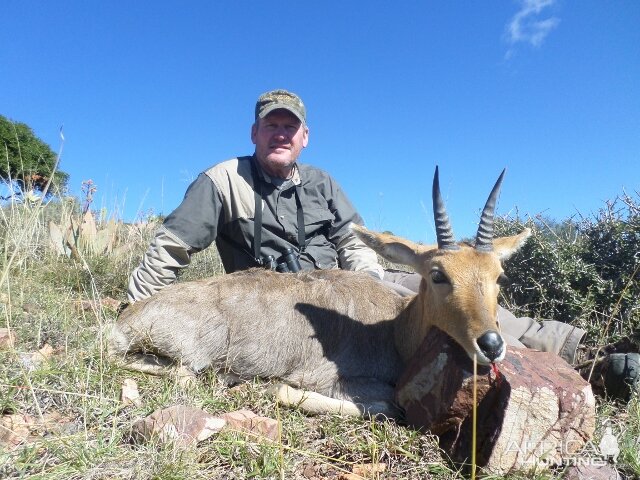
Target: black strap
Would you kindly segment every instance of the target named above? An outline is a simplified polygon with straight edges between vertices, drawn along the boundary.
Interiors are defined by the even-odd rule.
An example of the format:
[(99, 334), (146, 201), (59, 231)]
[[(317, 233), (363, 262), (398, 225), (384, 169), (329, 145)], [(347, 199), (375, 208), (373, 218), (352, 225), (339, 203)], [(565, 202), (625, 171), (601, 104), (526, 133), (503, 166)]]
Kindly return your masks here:
[(301, 197), (301, 186), (296, 184), (295, 191), (295, 195), (297, 210), (298, 234), (298, 242), (300, 253), (304, 252), (306, 248), (306, 236), (304, 220), (304, 214), (302, 206)]
[[(262, 185), (255, 162), (257, 161), (254, 156), (250, 161), (251, 163), (252, 175), (254, 186), (254, 202), (255, 202), (253, 251), (256, 262), (261, 265), (263, 261), (261, 256), (262, 234)], [(306, 250), (306, 236), (304, 220), (304, 214), (301, 199), (301, 186), (296, 184), (294, 193), (295, 197), (297, 212), (298, 234), (298, 245), (301, 254)]]
[(254, 237), (253, 241), (254, 247), (254, 258), (258, 264), (262, 264), (262, 258), (260, 253), (262, 240), (261, 238), (262, 228), (262, 184), (258, 174), (257, 168), (254, 162), (257, 161), (253, 158), (250, 160), (251, 164), (255, 205), (254, 224)]
[(260, 252), (261, 248), (262, 219), (262, 197), (260, 193), (256, 190), (254, 190), (255, 206), (256, 209), (254, 221), (254, 257), (259, 264), (262, 261)]
[[(225, 242), (229, 244), (237, 250), (245, 254), (250, 259), (255, 262), (254, 252), (250, 251), (247, 247), (228, 235), (222, 232), (218, 233), (218, 238), (220, 238)], [(257, 262), (256, 266), (262, 266), (262, 260), (261, 262)]]

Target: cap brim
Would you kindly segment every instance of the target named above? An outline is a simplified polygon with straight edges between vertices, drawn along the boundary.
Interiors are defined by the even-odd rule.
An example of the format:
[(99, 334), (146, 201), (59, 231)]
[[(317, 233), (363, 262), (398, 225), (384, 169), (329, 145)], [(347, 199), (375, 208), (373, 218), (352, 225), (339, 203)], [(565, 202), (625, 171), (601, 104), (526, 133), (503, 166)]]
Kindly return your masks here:
[(274, 104), (270, 105), (262, 110), (259, 115), (259, 118), (263, 118), (267, 116), (267, 115), (275, 110), (282, 109), (286, 110), (290, 112), (296, 116), (302, 123), (305, 123), (305, 120), (301, 113), (289, 105), (285, 104)]

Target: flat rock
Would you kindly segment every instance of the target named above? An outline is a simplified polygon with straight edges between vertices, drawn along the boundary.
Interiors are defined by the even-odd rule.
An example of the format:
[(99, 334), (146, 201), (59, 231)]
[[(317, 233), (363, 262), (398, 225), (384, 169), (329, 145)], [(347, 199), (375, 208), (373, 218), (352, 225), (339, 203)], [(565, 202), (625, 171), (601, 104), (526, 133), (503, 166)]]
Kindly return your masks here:
[(121, 402), (123, 406), (133, 405), (136, 406), (140, 406), (142, 402), (138, 389), (137, 383), (134, 379), (127, 378), (123, 380), (121, 387)]
[[(592, 437), (595, 430), (595, 400), (590, 386), (571, 366), (554, 354), (527, 349), (508, 348), (506, 357), (495, 370), (485, 366), (478, 366), (477, 387), (477, 414), (476, 463), (486, 471), (495, 474), (505, 474), (511, 471), (537, 469), (563, 464), (568, 459), (573, 459)], [(399, 380), (396, 390), (396, 401), (405, 410), (407, 423), (439, 436), (441, 446), (453, 460), (462, 463), (469, 463), (471, 458), (473, 394), (473, 364), (461, 347), (440, 330), (432, 328), (418, 351)]]
[(226, 428), (240, 431), (256, 437), (265, 438), (269, 440), (276, 441), (279, 437), (279, 423), (275, 420), (268, 417), (262, 417), (249, 410), (240, 410), (223, 414), (222, 417), (226, 422)]
[(227, 422), (223, 419), (212, 415), (198, 408), (177, 405), (158, 410), (147, 417), (136, 422), (132, 428), (132, 439), (140, 444), (156, 440), (163, 443), (171, 443), (185, 447), (193, 445), (208, 438), (222, 429)]
[(48, 434), (59, 435), (72, 434), (76, 430), (76, 426), (72, 419), (56, 411), (50, 411), (44, 413), (38, 421), (31, 415), (24, 413), (18, 413), (8, 414), (0, 416), (0, 446), (8, 450), (13, 450), (23, 445), (30, 444), (38, 441)]
[(219, 416), (212, 415), (198, 408), (178, 405), (158, 410), (147, 417), (136, 422), (132, 428), (132, 439), (138, 443), (147, 443), (151, 441), (159, 441), (163, 443), (172, 443), (184, 447), (193, 445), (208, 438), (223, 429), (239, 431), (250, 436), (254, 439), (265, 439), (272, 442), (279, 438), (279, 424), (276, 420), (266, 417), (259, 416), (250, 410), (241, 410), (225, 413)]

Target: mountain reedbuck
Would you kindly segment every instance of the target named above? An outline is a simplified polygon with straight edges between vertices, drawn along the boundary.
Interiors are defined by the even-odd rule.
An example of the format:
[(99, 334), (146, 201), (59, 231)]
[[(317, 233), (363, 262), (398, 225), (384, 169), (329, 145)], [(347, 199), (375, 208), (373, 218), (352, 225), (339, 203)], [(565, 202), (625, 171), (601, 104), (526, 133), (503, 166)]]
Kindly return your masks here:
[(433, 200), (438, 246), (423, 246), (392, 235), (375, 233), (354, 224), (351, 228), (361, 240), (389, 261), (413, 267), (422, 277), (418, 295), (403, 298), (367, 274), (341, 270), (317, 271), (305, 273), (275, 273), (257, 269), (169, 286), (148, 299), (134, 303), (121, 314), (109, 338), (109, 355), (127, 363), (126, 368), (157, 374), (169, 373), (171, 361), (191, 375), (212, 368), (235, 379), (274, 378), (283, 381), (273, 389), (281, 402), (297, 406), (310, 413), (335, 412), (354, 415), (369, 414), (397, 415), (398, 411), (393, 403), (395, 382), (431, 327), (437, 326), (459, 343), (472, 359), (475, 354), (482, 365), (501, 361), (507, 350), (496, 321), (499, 284), (504, 275), (500, 262), (517, 251), (531, 233), (528, 229), (516, 236), (493, 239), (493, 217), (496, 200), (504, 172), (497, 181), (484, 208), (474, 245), (455, 243), (441, 196), (437, 168), (433, 184)]

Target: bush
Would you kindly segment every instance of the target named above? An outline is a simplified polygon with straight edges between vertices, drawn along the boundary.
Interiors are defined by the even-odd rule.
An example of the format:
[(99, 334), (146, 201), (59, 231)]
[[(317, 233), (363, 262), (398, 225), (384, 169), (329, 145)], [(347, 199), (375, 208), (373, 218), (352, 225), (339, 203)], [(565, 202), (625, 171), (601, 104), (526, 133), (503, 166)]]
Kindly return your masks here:
[(519, 232), (526, 226), (532, 228), (532, 236), (519, 253), (506, 263), (504, 270), (513, 283), (503, 293), (505, 303), (518, 314), (544, 318), (551, 318), (572, 323), (586, 329), (591, 341), (601, 341), (607, 336), (615, 338), (633, 333), (640, 325), (640, 207), (638, 199), (625, 195), (612, 201), (591, 217), (577, 220), (571, 219), (558, 223), (539, 217), (535, 220), (504, 217), (496, 220), (496, 235), (510, 235)]

